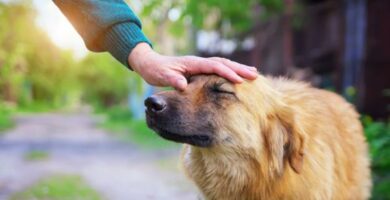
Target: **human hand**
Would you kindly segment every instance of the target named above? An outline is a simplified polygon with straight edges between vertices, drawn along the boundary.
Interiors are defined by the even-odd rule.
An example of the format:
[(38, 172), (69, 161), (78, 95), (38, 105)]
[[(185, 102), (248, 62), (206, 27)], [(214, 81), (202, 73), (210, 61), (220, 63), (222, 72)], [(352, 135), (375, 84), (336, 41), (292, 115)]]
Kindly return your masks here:
[(229, 80), (235, 83), (239, 83), (243, 82), (243, 78), (254, 80), (257, 76), (257, 72), (256, 68), (247, 66), (224, 58), (215, 57), (209, 58), (205, 58), (193, 56), (184, 56), (178, 57), (161, 55), (157, 53), (146, 43), (139, 43), (132, 51), (129, 56), (128, 61), (133, 70), (139, 74), (145, 81), (152, 85), (159, 86), (171, 86), (179, 90), (184, 90), (188, 84), (186, 77), (197, 74), (216, 74)]

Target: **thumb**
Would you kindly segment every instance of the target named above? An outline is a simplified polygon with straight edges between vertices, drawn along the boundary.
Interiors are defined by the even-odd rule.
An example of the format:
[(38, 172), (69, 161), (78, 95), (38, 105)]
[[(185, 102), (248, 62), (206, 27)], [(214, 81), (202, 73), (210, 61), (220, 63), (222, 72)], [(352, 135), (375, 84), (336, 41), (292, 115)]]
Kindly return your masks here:
[(176, 74), (172, 76), (169, 79), (169, 85), (173, 87), (178, 90), (184, 90), (187, 86), (187, 81), (185, 77), (183, 75), (179, 74)]

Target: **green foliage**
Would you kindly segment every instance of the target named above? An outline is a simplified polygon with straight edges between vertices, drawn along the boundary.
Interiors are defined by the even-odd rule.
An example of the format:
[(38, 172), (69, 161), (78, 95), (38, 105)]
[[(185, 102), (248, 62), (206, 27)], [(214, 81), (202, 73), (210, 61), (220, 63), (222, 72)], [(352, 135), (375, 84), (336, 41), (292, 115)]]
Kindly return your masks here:
[(355, 87), (350, 86), (346, 88), (344, 92), (344, 95), (347, 100), (352, 103), (356, 103), (357, 95), (357, 91)]
[(371, 161), (371, 165), (374, 185), (373, 192), (373, 199), (390, 199), (390, 143), (390, 121), (386, 123), (384, 122), (373, 121), (369, 116), (363, 116), (362, 120), (364, 127), (365, 134), (370, 146)]
[[(82, 90), (84, 93), (83, 97), (86, 102), (100, 104), (98, 105), (109, 106), (120, 103), (121, 101), (126, 99), (129, 91), (131, 90), (129, 82), (130, 78), (136, 78), (131, 76), (129, 70), (124, 67), (118, 62), (112, 59), (112, 57), (108, 54), (100, 55), (98, 56), (94, 55), (90, 55), (85, 58), (80, 64), (81, 68), (79, 70), (79, 79), (81, 86)], [(133, 85), (134, 89), (137, 87)]]
[(145, 120), (137, 120), (133, 119), (131, 113), (127, 107), (117, 106), (104, 110), (99, 111), (106, 116), (106, 120), (100, 126), (115, 133), (121, 140), (128, 141), (140, 146), (141, 148), (154, 149), (172, 148), (179, 146), (174, 143), (163, 139), (157, 135), (157, 134), (147, 127)]
[(24, 156), (25, 159), (29, 161), (37, 161), (44, 160), (48, 159), (50, 155), (49, 154), (48, 152), (44, 151), (36, 150), (31, 151), (27, 152)]
[(44, 200), (98, 200), (102, 199), (98, 193), (87, 185), (82, 179), (81, 177), (72, 175), (56, 175), (40, 181), (31, 186), (24, 191), (15, 194), (9, 199), (14, 200), (23, 200), (27, 199)]
[[(232, 0), (213, 0), (199, 1), (195, 0), (177, 1), (171, 0), (167, 1), (157, 0), (148, 0), (143, 2), (143, 8), (142, 15), (151, 18), (156, 26), (167, 19), (167, 15), (163, 14), (175, 9), (179, 11), (181, 15), (177, 22), (172, 23), (172, 27), (182, 27), (181, 24), (189, 22), (197, 28), (218, 30), (226, 36), (247, 31), (257, 22), (263, 20), (265, 16), (269, 16), (276, 13), (280, 13), (284, 8), (284, 0), (243, 0), (239, 2)], [(260, 7), (262, 11), (260, 15), (258, 15)]]
[(16, 3), (11, 4), (0, 4), (0, 75), (0, 98), (5, 100), (23, 105), (27, 105), (34, 100), (40, 100), (55, 105), (64, 104), (63, 99), (73, 87), (75, 70), (76, 65), (72, 56), (69, 52), (60, 51), (35, 24), (35, 13), (28, 4)]
[(19, 105), (16, 111), (19, 113), (39, 113), (55, 111), (56, 110), (62, 108), (62, 106), (60, 105), (53, 105), (53, 103), (39, 100), (35, 100), (25, 104), (19, 104)]
[(7, 129), (13, 127), (14, 124), (11, 118), (12, 112), (13, 114), (13, 109), (9, 106), (4, 103), (3, 104), (0, 100), (0, 131), (6, 130)]
[[(126, 99), (130, 89), (139, 90), (140, 79), (107, 54), (90, 54), (84, 59), (80, 61), (75, 59), (71, 52), (61, 50), (53, 44), (46, 34), (41, 29), (36, 26), (35, 19), (35, 13), (30, 4), (23, 1), (6, 4), (0, 2), (0, 100), (14, 103), (23, 111), (46, 111), (59, 108), (70, 107), (76, 107), (83, 100), (88, 103), (92, 103), (106, 106), (120, 103)], [(134, 80), (131, 89), (129, 82), (130, 79)]]

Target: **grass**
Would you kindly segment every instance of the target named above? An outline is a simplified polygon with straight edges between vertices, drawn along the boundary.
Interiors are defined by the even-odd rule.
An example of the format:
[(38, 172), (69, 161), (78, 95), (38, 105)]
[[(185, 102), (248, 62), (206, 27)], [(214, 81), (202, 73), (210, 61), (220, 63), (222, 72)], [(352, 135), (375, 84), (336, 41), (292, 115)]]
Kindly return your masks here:
[(11, 116), (3, 113), (0, 113), (0, 131), (3, 131), (13, 127), (14, 124), (11, 118)]
[(115, 133), (120, 139), (134, 143), (142, 148), (151, 149), (158, 149), (171, 148), (179, 146), (179, 145), (173, 142), (165, 140), (160, 137), (154, 132), (147, 127), (145, 120), (137, 120), (133, 119), (130, 111), (125, 107), (114, 107), (102, 112), (107, 117), (105, 121), (101, 124), (101, 127)]
[(47, 160), (50, 156), (48, 152), (36, 150), (35, 150), (27, 152), (24, 156), (24, 159), (30, 161), (36, 161)]
[(47, 103), (41, 102), (34, 102), (28, 105), (20, 106), (12, 105), (11, 103), (7, 103), (0, 101), (0, 134), (4, 132), (3, 131), (11, 128), (15, 125), (13, 120), (12, 119), (13, 114), (18, 113), (34, 113), (47, 112), (52, 111), (59, 108), (54, 106)]
[(9, 200), (28, 200), (32, 199), (37, 200), (100, 200), (102, 199), (99, 194), (85, 183), (81, 177), (74, 175), (56, 175), (39, 181), (25, 190), (20, 192), (15, 193)]
[(14, 123), (12, 119), (13, 108), (12, 110), (11, 106), (7, 105), (4, 103), (0, 102), (0, 135), (1, 133), (1, 132), (8, 129), (13, 127), (14, 125)]
[(27, 104), (23, 105), (19, 105), (17, 111), (17, 112), (22, 113), (39, 113), (50, 112), (56, 110), (60, 108), (59, 106), (55, 106), (47, 102), (43, 102), (35, 101), (34, 102)]

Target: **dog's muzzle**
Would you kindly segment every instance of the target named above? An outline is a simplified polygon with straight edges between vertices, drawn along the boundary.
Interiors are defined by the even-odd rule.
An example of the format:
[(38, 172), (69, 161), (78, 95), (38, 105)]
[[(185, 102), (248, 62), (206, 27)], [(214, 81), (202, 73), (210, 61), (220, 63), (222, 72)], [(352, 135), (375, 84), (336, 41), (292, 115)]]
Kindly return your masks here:
[(180, 105), (175, 105), (167, 100), (164, 95), (154, 95), (147, 98), (144, 103), (146, 107), (146, 119), (148, 127), (152, 129), (158, 133), (162, 137), (169, 140), (177, 142), (189, 144), (202, 147), (207, 147), (211, 145), (212, 141), (211, 133), (213, 132), (212, 127), (208, 123), (204, 124), (202, 120), (196, 122), (188, 120), (190, 119), (181, 113), (183, 108), (180, 108)]

